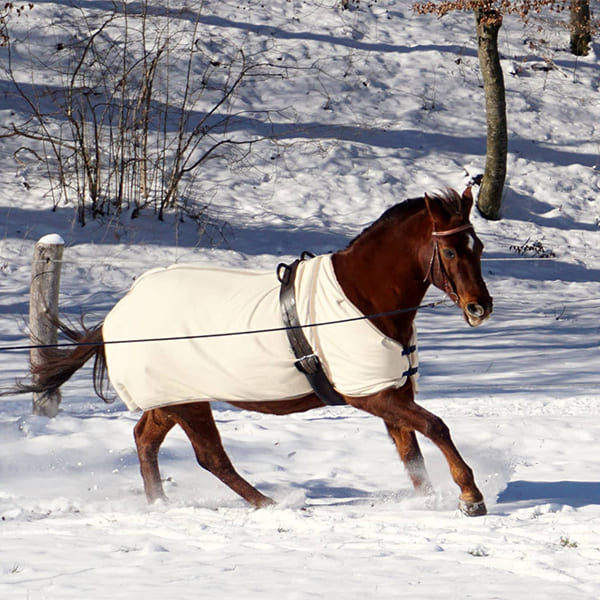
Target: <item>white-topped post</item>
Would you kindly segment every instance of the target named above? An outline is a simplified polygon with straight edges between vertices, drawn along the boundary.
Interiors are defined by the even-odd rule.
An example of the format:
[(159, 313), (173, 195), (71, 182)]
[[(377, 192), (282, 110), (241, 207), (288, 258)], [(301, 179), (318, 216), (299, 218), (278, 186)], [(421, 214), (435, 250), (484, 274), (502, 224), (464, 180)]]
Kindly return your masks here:
[[(41, 238), (37, 243), (34, 249), (30, 295), (30, 337), (32, 345), (39, 345), (56, 344), (58, 340), (58, 334), (56, 325), (59, 309), (59, 296), (61, 267), (64, 248), (64, 241), (59, 234), (50, 234)], [(54, 417), (58, 412), (61, 399), (60, 391), (51, 394), (41, 393), (33, 393), (33, 414), (50, 417)], [(30, 353), (30, 361), (32, 366), (42, 364), (51, 350), (36, 348), (31, 348)], [(35, 384), (38, 378), (34, 375), (32, 379)]]

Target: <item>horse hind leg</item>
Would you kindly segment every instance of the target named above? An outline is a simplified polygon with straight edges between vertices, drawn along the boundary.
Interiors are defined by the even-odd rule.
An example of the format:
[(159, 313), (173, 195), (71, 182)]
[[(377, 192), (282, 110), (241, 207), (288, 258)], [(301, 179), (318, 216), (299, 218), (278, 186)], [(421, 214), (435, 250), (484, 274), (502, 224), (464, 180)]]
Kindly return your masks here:
[(225, 451), (208, 401), (197, 403), (171, 406), (168, 410), (170, 418), (181, 426), (192, 444), (198, 463), (214, 475), (250, 504), (258, 508), (274, 504), (273, 500), (264, 495), (237, 473)]
[(400, 457), (417, 493), (424, 495), (432, 494), (433, 490), (425, 465), (424, 460), (414, 431), (390, 423), (386, 423), (388, 432), (394, 443)]
[(149, 504), (166, 497), (163, 489), (158, 462), (158, 455), (159, 449), (167, 434), (171, 430), (175, 423), (163, 409), (156, 409), (144, 412), (134, 429), (134, 435), (145, 493)]

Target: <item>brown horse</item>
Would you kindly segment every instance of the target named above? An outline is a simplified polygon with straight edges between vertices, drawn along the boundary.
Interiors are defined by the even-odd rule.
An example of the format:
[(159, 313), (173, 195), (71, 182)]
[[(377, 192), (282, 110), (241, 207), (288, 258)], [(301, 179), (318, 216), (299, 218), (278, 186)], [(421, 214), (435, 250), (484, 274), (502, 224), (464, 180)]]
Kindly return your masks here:
[[(377, 315), (370, 320), (379, 331), (406, 347), (410, 345), (416, 311), (431, 283), (446, 292), (461, 309), (468, 324), (474, 327), (483, 322), (492, 312), (492, 300), (481, 275), (480, 260), (483, 247), (469, 220), (473, 199), (468, 187), (462, 196), (452, 190), (403, 202), (389, 209), (345, 248), (332, 255), (332, 265), (339, 285), (349, 300), (364, 315)], [(470, 517), (487, 513), (482, 495), (475, 483), (472, 471), (462, 458), (451, 439), (449, 430), (442, 420), (415, 403), (412, 377), (406, 377), (402, 387), (391, 386), (365, 396), (343, 395), (347, 404), (382, 418), (417, 492), (428, 493), (431, 487), (415, 432), (422, 434), (436, 444), (447, 460), (452, 477), (460, 489), (460, 509)], [(146, 497), (150, 503), (164, 497), (158, 463), (159, 449), (168, 432), (176, 425), (180, 425), (190, 440), (199, 464), (217, 477), (253, 506), (260, 507), (273, 503), (236, 472), (223, 447), (208, 401), (170, 404), (166, 398), (163, 406), (144, 411), (134, 431)], [(102, 325), (81, 333), (66, 331), (78, 345), (74, 349), (54, 351), (45, 363), (32, 368), (36, 383), (26, 389), (46, 392), (55, 390), (91, 357), (96, 356), (95, 385), (103, 378), (109, 340), (104, 338)], [(282, 400), (229, 402), (239, 408), (280, 415), (303, 411), (324, 406), (315, 394), (308, 393), (296, 398)], [(160, 371), (162, 364), (143, 365), (146, 370)], [(109, 354), (108, 370), (110, 376), (111, 368)]]

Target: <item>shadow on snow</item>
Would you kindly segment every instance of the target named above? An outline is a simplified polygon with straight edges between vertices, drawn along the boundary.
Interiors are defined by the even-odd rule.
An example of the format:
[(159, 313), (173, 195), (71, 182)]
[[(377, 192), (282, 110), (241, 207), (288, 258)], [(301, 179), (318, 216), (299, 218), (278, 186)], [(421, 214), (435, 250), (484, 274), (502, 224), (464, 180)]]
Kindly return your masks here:
[(497, 504), (505, 504), (517, 502), (521, 503), (526, 502), (530, 507), (543, 503), (557, 503), (579, 508), (590, 505), (600, 505), (600, 482), (561, 481), (553, 482), (537, 482), (519, 480), (508, 483), (507, 488), (498, 496)]

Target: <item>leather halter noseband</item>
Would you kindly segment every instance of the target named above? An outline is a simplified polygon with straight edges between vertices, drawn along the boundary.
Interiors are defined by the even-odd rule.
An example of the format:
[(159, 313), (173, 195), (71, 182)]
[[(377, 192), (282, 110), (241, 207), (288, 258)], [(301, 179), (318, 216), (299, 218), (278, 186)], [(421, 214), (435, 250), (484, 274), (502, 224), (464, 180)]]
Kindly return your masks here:
[(474, 229), (472, 223), (469, 222), (452, 229), (439, 232), (433, 230), (432, 235), (434, 239), (434, 247), (427, 274), (424, 281), (428, 281), (434, 285), (434, 265), (437, 261), (438, 270), (441, 275), (443, 289), (448, 296), (456, 303), (458, 303), (459, 297), (453, 282), (449, 277), (440, 256), (438, 238), (453, 235), (460, 232)]

